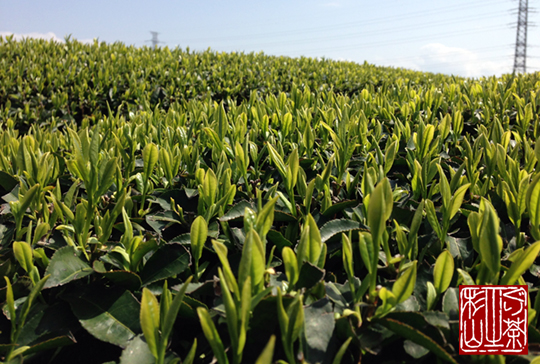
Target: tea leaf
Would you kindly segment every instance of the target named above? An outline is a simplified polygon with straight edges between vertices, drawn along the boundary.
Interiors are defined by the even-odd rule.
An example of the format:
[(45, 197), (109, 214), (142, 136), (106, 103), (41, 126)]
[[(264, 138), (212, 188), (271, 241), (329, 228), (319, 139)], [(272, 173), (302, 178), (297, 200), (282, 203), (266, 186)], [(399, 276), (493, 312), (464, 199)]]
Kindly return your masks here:
[(93, 269), (84, 261), (80, 257), (82, 253), (69, 245), (58, 250), (54, 253), (46, 270), (44, 275), (50, 275), (50, 278), (45, 285), (44, 288), (50, 288), (66, 284), (74, 280), (80, 279), (93, 273)]
[(203, 184), (203, 196), (206, 202), (207, 206), (214, 205), (216, 197), (218, 188), (218, 184), (216, 176), (212, 169), (210, 169), (206, 172)]
[(427, 214), (427, 218), (430, 224), (438, 237), (442, 240), (444, 239), (443, 234), (443, 232), (438, 218), (436, 215), (435, 208), (433, 202), (430, 200), (425, 200), (425, 206)]
[(439, 256), (436, 261), (433, 273), (434, 279), (434, 286), (438, 294), (442, 294), (448, 287), (452, 279), (454, 271), (454, 261), (451, 254), (448, 250), (444, 250)]
[(308, 249), (307, 257), (308, 261), (314, 264), (317, 264), (322, 248), (322, 241), (320, 232), (316, 223), (311, 214), (308, 214), (306, 221), (306, 225), (309, 226), (308, 235), (309, 236)]
[(278, 199), (277, 195), (271, 200), (267, 202), (262, 210), (258, 212), (255, 224), (255, 228), (261, 239), (264, 241), (268, 232), (271, 228), (273, 223), (274, 217), (274, 210), (275, 204)]
[(190, 232), (191, 246), (192, 255), (195, 262), (199, 261), (202, 255), (203, 248), (207, 238), (208, 234), (208, 229), (206, 221), (203, 216), (198, 216), (192, 224)]
[(411, 326), (393, 319), (389, 318), (384, 318), (379, 321), (381, 324), (390, 330), (407, 339), (428, 349), (438, 357), (441, 359), (451, 363), (458, 364), (449, 353), (442, 347), (430, 338), (421, 332), (415, 329)]
[(66, 296), (73, 312), (83, 327), (91, 334), (98, 339), (125, 348), (134, 337), (141, 332), (140, 316), (141, 306), (135, 298), (129, 291), (112, 288), (94, 287), (78, 294)]
[(147, 288), (143, 288), (142, 295), (140, 317), (141, 327), (145, 337), (146, 341), (151, 352), (156, 358), (158, 357), (159, 337), (160, 311), (160, 306), (155, 296)]
[(414, 261), (412, 266), (410, 267), (397, 279), (392, 288), (392, 292), (395, 296), (396, 300), (396, 305), (406, 300), (412, 293), (414, 289), (416, 281), (417, 263), (418, 262)]
[(459, 268), (457, 270), (460, 275), (467, 286), (468, 285), (475, 285), (475, 283), (469, 273)]
[(485, 200), (485, 209), (482, 220), (479, 239), (479, 246), (482, 260), (486, 265), (492, 275), (498, 274), (500, 269), (500, 254), (502, 250), (502, 240), (498, 233), (499, 229), (499, 220), (494, 209), (490, 203)]
[(176, 244), (165, 244), (160, 247), (148, 260), (144, 265), (140, 275), (144, 286), (146, 286), (157, 281), (168, 278), (181, 273), (187, 269), (191, 263), (191, 258), (189, 252), (182, 245)]
[(206, 309), (198, 306), (197, 311), (203, 332), (210, 345), (215, 356), (219, 364), (228, 364), (229, 362), (226, 355), (225, 350), (216, 328), (211, 318)]
[(149, 363), (155, 361), (153, 354), (151, 353), (147, 344), (142, 338), (142, 335), (139, 335), (132, 339), (126, 347), (122, 352), (120, 359), (120, 364), (144, 364)]
[(143, 174), (147, 180), (151, 175), (155, 165), (158, 160), (158, 149), (156, 145), (152, 143), (148, 143), (145, 147), (142, 152), (143, 156), (144, 169)]
[(449, 207), (450, 207), (451, 193), (450, 186), (445, 174), (442, 168), (438, 163), (437, 166), (439, 173), (439, 177), (440, 181), (439, 183), (439, 187), (443, 201), (443, 205)]
[(461, 206), (463, 199), (465, 195), (466, 191), (470, 185), (470, 183), (460, 186), (452, 197), (450, 201), (449, 208), (449, 218), (452, 219), (455, 215)]
[(349, 337), (341, 346), (333, 360), (332, 364), (340, 364), (342, 361), (342, 359), (347, 350), (349, 345), (352, 340), (352, 337)]
[(34, 266), (33, 259), (32, 249), (30, 245), (25, 242), (17, 241), (13, 243), (13, 251), (16, 258), (19, 263), (24, 270), (28, 273), (32, 270)]
[(287, 310), (287, 314), (289, 319), (287, 330), (287, 337), (291, 343), (297, 340), (299, 337), (304, 325), (304, 311), (301, 299), (301, 295), (297, 295), (294, 300), (289, 306)]
[(274, 349), (276, 337), (274, 336), (276, 335), (272, 335), (255, 363), (256, 364), (271, 364), (273, 363), (272, 358), (273, 360)]
[(39, 184), (37, 184), (32, 187), (25, 193), (20, 201), (20, 208), (21, 214), (24, 214), (28, 208), (29, 208), (31, 203), (36, 200), (36, 196), (39, 192), (40, 188)]
[(349, 278), (349, 279), (354, 276), (352, 246), (350, 241), (348, 237), (344, 234), (342, 234), (342, 253), (343, 265), (346, 272)]
[(283, 160), (279, 154), (270, 143), (265, 145), (268, 147), (269, 154), (272, 161), (276, 166), (278, 170), (282, 176), (286, 176), (287, 174), (285, 163), (284, 164)]
[(11, 283), (9, 278), (7, 276), (3, 276), (6, 282), (6, 301), (7, 309), (9, 313), (9, 318), (12, 322), (12, 328), (17, 318), (14, 301), (13, 287)]
[(383, 230), (387, 220), (390, 216), (392, 211), (392, 197), (391, 188), (388, 179), (384, 178), (375, 188), (375, 189), (371, 195), (368, 211), (368, 222), (373, 238), (373, 240), (379, 242), (382, 238)]
[(363, 229), (367, 230), (367, 227), (363, 226), (356, 221), (344, 219), (335, 219), (331, 220), (322, 226), (320, 230), (321, 241), (324, 243), (331, 239), (334, 236), (338, 234), (350, 231), (362, 230)]
[(239, 293), (239, 291), (236, 279), (231, 269), (227, 256), (228, 251), (225, 245), (215, 240), (212, 240), (212, 244), (214, 249), (218, 256), (223, 268), (224, 276), (227, 281), (227, 284), (232, 293)]
[(364, 232), (359, 232), (359, 248), (361, 257), (367, 269), (370, 274), (375, 274), (377, 268), (375, 260), (374, 260), (376, 252), (374, 251), (372, 239), (372, 235)]
[(165, 317), (163, 326), (161, 329), (161, 337), (166, 341), (169, 337), (176, 319), (186, 291), (193, 277), (194, 276), (190, 276), (184, 283), (181, 288), (177, 293), (174, 298), (169, 308), (165, 314)]
[(512, 264), (509, 269), (501, 279), (500, 285), (511, 285), (515, 284), (519, 277), (529, 269), (532, 265), (540, 252), (540, 241), (537, 241), (532, 245), (527, 248), (524, 252), (520, 254), (519, 259), (516, 259)]
[(296, 255), (292, 249), (288, 247), (284, 247), (282, 251), (282, 256), (285, 268), (285, 272), (287, 276), (289, 282), (292, 287), (296, 283), (298, 279), (299, 271)]

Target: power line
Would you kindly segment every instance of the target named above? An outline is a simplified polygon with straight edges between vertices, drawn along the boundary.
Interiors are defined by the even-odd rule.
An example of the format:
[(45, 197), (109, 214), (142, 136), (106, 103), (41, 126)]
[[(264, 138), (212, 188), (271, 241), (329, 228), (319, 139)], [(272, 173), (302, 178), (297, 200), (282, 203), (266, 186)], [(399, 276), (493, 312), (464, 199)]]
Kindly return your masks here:
[[(303, 44), (313, 42), (319, 42), (323, 40), (341, 40), (355, 38), (360, 36), (379, 35), (395, 33), (400, 34), (404, 31), (413, 30), (418, 30), (430, 28), (434, 25), (438, 26), (445, 25), (462, 24), (468, 21), (474, 21), (490, 19), (508, 15), (507, 12), (496, 11), (498, 12), (487, 13), (482, 16), (473, 15), (462, 17), (458, 19), (450, 19), (443, 21), (437, 20), (425, 22), (418, 24), (411, 24), (403, 26), (393, 26), (380, 29), (374, 29), (366, 31), (359, 31), (348, 33), (344, 33), (337, 35), (330, 35), (315, 37), (311, 34), (312, 36), (308, 38), (292, 39), (281, 41), (273, 40), (265, 42), (258, 42), (257, 46), (297, 44), (299, 43)], [(220, 42), (221, 40), (228, 41), (233, 41), (238, 37), (225, 38), (227, 37), (220, 37), (222, 38), (206, 39)], [(280, 33), (289, 37), (301, 34), (299, 33), (290, 32), (288, 33)], [(253, 38), (257, 38), (257, 36), (250, 36), (249, 41), (253, 40)], [(265, 39), (268, 35), (260, 35)], [(245, 35), (242, 39), (238, 38), (240, 40), (246, 40)], [(248, 44), (244, 44), (244, 46), (250, 46), (249, 42)]]
[[(242, 44), (227, 46), (221, 42), (231, 42), (241, 37), (233, 36), (225, 36), (212, 39), (213, 43), (208, 46), (238, 51), (262, 50), (271, 46), (277, 46), (284, 47), (280, 53), (284, 52), (286, 48), (295, 47), (294, 52), (306, 56), (319, 56), (323, 52), (354, 50), (359, 50), (411, 43), (418, 41), (435, 40), (503, 29), (499, 26), (480, 28), (472, 27), (464, 29), (462, 25), (466, 22), (497, 18), (505, 15), (510, 16), (509, 11), (502, 11), (488, 12), (481, 15), (474, 15), (468, 10), (489, 4), (492, 5), (498, 1), (481, 1), (481, 2), (439, 7), (421, 11), (403, 12), (394, 16), (382, 18), (368, 18), (367, 20), (353, 23), (342, 23), (336, 26), (325, 26), (307, 29), (298, 29), (294, 31), (284, 31), (269, 33), (243, 35), (240, 40), (248, 41)], [(377, 29), (371, 29), (361, 32), (356, 31), (338, 35), (328, 33), (317, 36), (313, 34), (328, 29), (334, 30), (375, 24), (394, 24), (401, 19), (408, 20), (407, 24), (400, 26), (393, 25)], [(413, 37), (406, 37), (404, 31), (431, 29), (435, 26), (450, 25), (456, 25), (452, 31), (434, 34), (428, 31), (421, 36)], [(342, 41), (349, 39), (356, 39), (361, 41), (354, 44), (335, 44), (323, 48), (319, 46), (309, 47), (310, 43), (335, 40)], [(445, 14), (445, 18), (441, 20), (435, 20), (431, 17), (426, 21), (411, 21), (413, 15), (424, 16), (431, 13)], [(400, 34), (402, 37), (379, 41), (369, 35), (379, 36), (385, 34)], [(453, 9), (459, 9), (466, 16), (461, 16), (457, 19), (448, 16), (448, 12)], [(279, 41), (274, 38), (282, 35), (290, 38)], [(309, 37), (297, 37), (307, 31), (311, 32)], [(275, 37), (265, 40), (260, 38)], [(202, 41), (209, 38), (198, 38)]]
[(384, 42), (376, 41), (361, 43), (351, 44), (344, 46), (339, 46), (324, 48), (314, 48), (303, 52), (307, 53), (319, 53), (324, 51), (345, 50), (362, 49), (393, 45), (398, 45), (421, 41), (437, 40), (443, 38), (449, 38), (458, 36), (476, 34), (496, 30), (500, 30), (501, 26), (491, 26), (480, 29), (463, 29), (460, 31), (452, 31), (434, 34), (427, 36), (409, 37), (397, 38)]
[[(295, 23), (283, 17), (276, 19), (278, 24), (282, 22), (288, 25), (268, 32), (260, 32), (262, 23), (258, 23), (253, 28), (244, 22), (235, 24), (236, 31), (244, 31), (246, 26), (252, 30), (241, 35), (222, 33), (207, 39), (203, 33), (201, 37), (181, 40), (182, 44), (205, 43), (213, 48), (232, 51), (269, 51), (271, 47), (280, 46), (279, 54), (286, 54), (288, 50), (296, 54), (306, 56), (320, 56), (335, 51), (360, 50), (386, 47), (396, 45), (406, 45), (415, 42), (437, 42), (441, 39), (472, 35), (503, 29), (506, 22), (498, 20), (505, 16), (513, 17), (509, 11), (490, 11), (494, 4), (503, 3), (509, 0), (486, 0), (410, 11), (404, 9), (401, 13), (384, 17), (364, 12), (358, 21), (335, 24), (319, 22), (319, 26), (286, 30)], [(468, 64), (476, 64), (493, 59), (493, 63), (501, 64), (508, 57), (499, 55), (498, 50), (514, 48), (510, 46), (496, 46), (470, 49), (468, 54), (466, 48), (463, 53), (454, 52), (449, 48), (450, 55), (445, 55), (445, 49), (441, 48), (440, 53), (432, 57), (428, 54), (408, 57), (380, 60), (383, 64), (421, 60), (424, 65), (450, 67), (459, 61), (450, 58), (455, 56)], [(518, 45), (525, 44), (524, 55), (525, 60), (527, 55), (526, 27), (524, 32), (520, 29), (531, 24), (528, 20), (528, 0), (519, 0), (518, 30), (516, 35), (515, 58), (518, 54)], [(496, 19), (499, 24), (480, 28), (476, 27), (478, 20)], [(452, 25), (453, 30), (434, 33), (439, 27)], [(159, 42), (156, 32), (152, 32), (153, 37), (152, 44), (156, 47)], [(385, 34), (393, 34), (392, 38), (379, 40), (375, 37)], [(408, 36), (404, 32), (424, 31), (416, 36)], [(524, 6), (527, 10), (525, 20), (522, 16)], [(474, 20), (475, 24), (464, 28), (465, 23), (471, 24)], [(459, 17), (454, 16), (457, 9), (461, 13)], [(476, 15), (483, 8), (488, 10)], [(224, 24), (220, 29), (226, 28), (228, 24)], [(524, 33), (524, 41), (519, 37)], [(443, 14), (444, 18), (436, 19)], [(461, 48), (454, 48), (457, 52)], [(501, 33), (498, 38), (504, 37)], [(443, 57), (449, 57), (448, 61)]]
[[(498, 46), (493, 46), (477, 48), (474, 49), (474, 54), (492, 54), (504, 50), (508, 51), (510, 45), (500, 45)], [(385, 63), (397, 63), (401, 62), (414, 61), (422, 58), (426, 58), (421, 55), (414, 55), (416, 56), (401, 57), (393, 58), (384, 60)], [(481, 59), (492, 58), (492, 56), (488, 57), (482, 57)], [(512, 55), (505, 54), (503, 57), (508, 57)], [(433, 58), (433, 56), (429, 55), (428, 58)], [(480, 58), (476, 59), (480, 60)]]
[[(362, 19), (359, 21), (350, 22), (321, 26), (273, 32), (258, 33), (249, 35), (250, 38), (257, 37), (259, 38), (281, 36), (279, 35), (288, 36), (292, 34), (298, 34), (305, 33), (312, 34), (315, 32), (325, 32), (329, 30), (336, 30), (345, 28), (356, 27), (359, 25), (369, 25), (394, 23), (401, 20), (405, 20), (409, 21), (413, 18), (419, 16), (425, 16), (443, 14), (448, 14), (449, 11), (455, 10), (459, 10), (461, 16), (466, 11), (482, 6), (505, 2), (508, 0), (501, 0), (497, 1), (491, 0), (486, 1), (479, 1), (465, 4), (456, 4), (429, 9), (424, 9), (420, 11), (404, 12), (400, 14), (391, 16), (386, 16), (375, 18)], [(246, 34), (238, 34), (240, 35), (210, 37), (206, 37), (187, 39), (191, 42), (225, 40), (239, 39), (242, 40), (246, 39)], [(181, 42), (186, 43), (186, 39), (182, 39)], [(236, 23), (234, 28), (239, 29)], [(175, 40), (172, 42), (179, 42), (179, 40)], [(193, 31), (194, 27), (188, 30)], [(241, 31), (245, 33), (243, 27)], [(290, 24), (289, 20), (286, 24)]]

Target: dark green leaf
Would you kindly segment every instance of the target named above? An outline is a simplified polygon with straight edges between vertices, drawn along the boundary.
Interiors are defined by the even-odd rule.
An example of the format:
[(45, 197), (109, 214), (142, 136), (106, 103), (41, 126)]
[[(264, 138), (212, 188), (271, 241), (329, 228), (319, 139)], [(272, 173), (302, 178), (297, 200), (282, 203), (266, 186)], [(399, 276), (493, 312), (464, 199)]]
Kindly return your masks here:
[(121, 290), (115, 287), (109, 288), (93, 286), (87, 287), (83, 289), (67, 294), (66, 298), (70, 304), (74, 313), (84, 328), (91, 334), (98, 339), (125, 348), (131, 339), (141, 332), (139, 317), (140, 305), (136, 299), (129, 291)]
[(122, 352), (120, 359), (120, 364), (151, 364), (155, 362), (155, 359), (149, 349), (148, 346), (144, 340), (142, 335), (138, 335), (131, 340), (126, 347)]
[(310, 363), (322, 363), (333, 357), (337, 349), (337, 345), (332, 340), (335, 324), (334, 315), (331, 301), (327, 298), (322, 299), (304, 308), (304, 328), (306, 345), (304, 348), (306, 361)]
[(335, 235), (345, 232), (359, 230), (363, 230), (367, 228), (356, 221), (351, 220), (341, 219), (332, 220), (323, 225), (320, 230), (321, 239), (323, 243), (327, 241)]
[(346, 209), (346, 208), (353, 207), (357, 206), (360, 203), (356, 200), (345, 200), (347, 201), (342, 201), (332, 205), (325, 210), (324, 210), (322, 214), (326, 217), (329, 218), (333, 217), (334, 215)]
[(443, 297), (442, 306), (444, 312), (452, 319), (456, 320), (458, 319), (459, 305), (459, 293), (457, 288), (449, 288), (445, 293)]
[(191, 258), (189, 252), (181, 244), (165, 244), (158, 249), (148, 260), (141, 271), (141, 277), (144, 287), (154, 282), (174, 276), (183, 272), (188, 268), (191, 263)]
[(298, 221), (297, 220), (294, 216), (287, 212), (276, 210), (274, 212), (274, 221), (277, 222), (292, 222), (296, 223)]
[(423, 312), (423, 315), (426, 320), (429, 324), (437, 327), (440, 328), (448, 330), (450, 329), (449, 323), (449, 319), (447, 314), (443, 312), (437, 311), (425, 311), (427, 312)]
[(56, 348), (63, 346), (72, 344), (76, 342), (73, 336), (72, 331), (76, 330), (78, 326), (77, 320), (70, 312), (69, 306), (65, 302), (61, 302), (52, 306), (41, 307), (38, 309), (32, 309), (29, 315), (26, 323), (22, 329), (17, 343), (22, 346), (26, 345), (31, 347), (25, 353), (25, 355)]
[(424, 334), (429, 337), (439, 345), (446, 348), (447, 342), (445, 337), (439, 328), (430, 324), (424, 315), (425, 311), (423, 312), (414, 312), (394, 311), (389, 313), (385, 318), (393, 319), (410, 326)]
[(252, 209), (256, 208), (252, 204), (247, 201), (240, 201), (240, 202), (233, 206), (225, 215), (221, 216), (218, 220), (224, 222), (242, 218), (244, 215), (245, 209), (246, 207)]
[(270, 230), (267, 235), (267, 239), (271, 242), (277, 247), (277, 251), (279, 252), (285, 247), (293, 247), (293, 244), (288, 240), (279, 232), (274, 230)]
[(325, 270), (323, 270), (312, 264), (306, 261), (302, 266), (299, 275), (298, 280), (295, 286), (295, 289), (299, 289), (304, 288), (308, 290), (313, 287), (323, 279), (325, 274)]
[(421, 308), (418, 302), (418, 301), (414, 295), (411, 295), (409, 298), (402, 302), (396, 305), (395, 310), (398, 311), (420, 311)]
[(405, 340), (404, 343), (404, 348), (407, 353), (413, 357), (413, 358), (418, 359), (425, 355), (429, 353), (429, 350), (424, 347), (409, 340)]
[(115, 270), (106, 271), (104, 264), (100, 261), (95, 261), (93, 265), (94, 271), (101, 274), (115, 284), (119, 286), (127, 289), (132, 291), (136, 291), (140, 289), (142, 283), (140, 277), (135, 273), (127, 271)]
[(529, 343), (531, 343), (540, 344), (540, 330), (535, 327), (531, 325), (528, 326), (529, 335), (528, 339)]
[(80, 258), (81, 252), (70, 246), (66, 246), (56, 251), (52, 257), (45, 273), (51, 275), (50, 279), (45, 283), (44, 289), (66, 284), (74, 280), (80, 279), (93, 273), (93, 269), (84, 261)]
[(165, 229), (174, 224), (180, 223), (176, 219), (173, 211), (163, 211), (155, 214), (149, 215), (151, 214), (145, 216), (145, 221), (153, 228), (155, 232), (161, 235)]
[(0, 171), (0, 186), (6, 191), (10, 191), (17, 186), (19, 182), (12, 176), (4, 171)]
[(454, 358), (442, 347), (425, 334), (406, 324), (390, 318), (385, 318), (378, 321), (379, 323), (401, 336), (415, 343), (424, 347), (435, 354), (435, 355), (441, 359), (451, 363), (457, 364)]

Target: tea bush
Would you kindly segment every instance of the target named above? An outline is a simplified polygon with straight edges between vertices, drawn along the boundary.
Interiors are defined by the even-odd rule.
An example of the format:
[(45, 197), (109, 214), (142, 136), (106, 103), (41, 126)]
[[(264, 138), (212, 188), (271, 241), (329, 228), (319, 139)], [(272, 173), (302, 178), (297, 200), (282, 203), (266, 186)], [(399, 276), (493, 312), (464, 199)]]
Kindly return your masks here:
[[(510, 75), (476, 80), (335, 61), (161, 48), (153, 49), (95, 42), (89, 45), (68, 39), (63, 44), (30, 39), (18, 41), (0, 37), (0, 224), (0, 296), (4, 314), (0, 319), (0, 351), (5, 362), (236, 363), (265, 363), (452, 362), (529, 362), (540, 350), (538, 281), (540, 241), (540, 177), (536, 169), (540, 153), (538, 145), (538, 74)], [(458, 289), (459, 284), (527, 284), (529, 288), (529, 357), (459, 356)]]

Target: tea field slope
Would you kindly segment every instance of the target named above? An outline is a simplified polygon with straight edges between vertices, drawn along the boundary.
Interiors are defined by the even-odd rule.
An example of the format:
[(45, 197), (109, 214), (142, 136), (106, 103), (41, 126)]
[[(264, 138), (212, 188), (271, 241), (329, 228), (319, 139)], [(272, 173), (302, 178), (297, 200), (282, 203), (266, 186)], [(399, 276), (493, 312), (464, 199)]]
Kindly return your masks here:
[[(0, 355), (5, 362), (156, 363), (297, 363), (530, 362), (540, 351), (538, 279), (540, 240), (539, 128), (538, 74), (468, 79), (321, 59), (274, 57), (261, 54), (232, 54), (162, 48), (154, 49), (102, 43), (84, 44), (69, 40), (64, 43), (0, 38), (0, 259), (0, 303)], [(528, 330), (529, 356), (485, 357), (459, 356), (458, 285), (525, 284), (529, 286)]]

